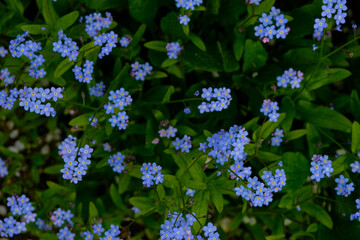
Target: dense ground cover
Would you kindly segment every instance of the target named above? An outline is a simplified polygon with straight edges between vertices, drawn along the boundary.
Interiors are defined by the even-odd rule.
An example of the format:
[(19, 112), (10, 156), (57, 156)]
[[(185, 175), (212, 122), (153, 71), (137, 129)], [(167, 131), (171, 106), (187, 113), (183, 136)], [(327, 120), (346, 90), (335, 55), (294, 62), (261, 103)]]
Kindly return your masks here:
[(288, 1), (262, 0), (105, 0), (101, 1), (85, 0), (5, 0), (0, 7), (0, 237), (15, 239), (235, 239), (355, 239), (359, 235), (360, 199), (358, 188), (360, 183), (360, 136), (359, 63), (360, 51), (356, 13), (360, 3), (341, 0)]

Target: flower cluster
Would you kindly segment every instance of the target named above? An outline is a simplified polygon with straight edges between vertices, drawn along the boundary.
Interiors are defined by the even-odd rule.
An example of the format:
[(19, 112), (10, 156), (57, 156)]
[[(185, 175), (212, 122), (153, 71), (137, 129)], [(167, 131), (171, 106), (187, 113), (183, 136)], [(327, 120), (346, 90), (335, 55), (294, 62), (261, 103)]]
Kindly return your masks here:
[(223, 109), (227, 109), (231, 102), (232, 98), (230, 94), (230, 89), (224, 88), (226, 87), (220, 88), (216, 88), (212, 89), (212, 87), (207, 88), (209, 89), (203, 88), (202, 91), (201, 97), (207, 101), (209, 102), (202, 102), (198, 107), (199, 110), (201, 114), (205, 112), (222, 111)]
[(99, 82), (101, 83), (96, 83), (96, 86), (94, 86), (89, 88), (90, 94), (90, 95), (98, 97), (100, 97), (104, 95), (105, 86), (103, 82)]
[(55, 102), (59, 99), (63, 98), (62, 93), (64, 89), (60, 87), (58, 88), (50, 87), (52, 88), (28, 88), (25, 86), (24, 88), (19, 90), (17, 94), (19, 95), (19, 106), (23, 107), (27, 111), (34, 112), (37, 114), (44, 115), (48, 117), (50, 116), (54, 117), (56, 114), (56, 112), (49, 102), (46, 103), (47, 100), (51, 100)]
[(347, 184), (347, 183), (349, 180), (350, 179), (346, 178), (342, 175), (340, 175), (339, 178), (336, 178), (335, 181), (337, 183), (337, 187), (334, 189), (337, 191), (337, 195), (342, 195), (346, 197), (348, 197), (354, 189), (353, 185), (355, 184), (351, 183)]
[(119, 226), (117, 225), (113, 225), (113, 223), (110, 227), (110, 229), (104, 233), (105, 236), (99, 239), (102, 240), (110, 240), (108, 239), (120, 240), (117, 236), (122, 232), (119, 230)]
[(58, 147), (60, 154), (65, 163), (64, 168), (60, 171), (64, 174), (61, 176), (65, 179), (68, 179), (76, 184), (77, 182), (82, 180), (82, 176), (86, 174), (86, 171), (91, 162), (90, 159), (93, 149), (86, 145), (79, 149), (76, 145), (76, 137), (69, 135)]
[(8, 237), (12, 238), (15, 235), (17, 235), (21, 233), (21, 232), (25, 232), (27, 230), (25, 224), (25, 222), (19, 222), (11, 216), (4, 218), (4, 220), (1, 220), (0, 218), (0, 236), (3, 237)]
[(279, 102), (273, 101), (272, 101), (269, 99), (265, 100), (264, 101), (262, 107), (260, 110), (264, 115), (269, 117), (269, 121), (272, 122), (277, 122), (278, 118), (280, 115), (277, 111), (279, 110), (278, 103)]
[(5, 164), (5, 163), (1, 157), (0, 158), (0, 178), (3, 178), (8, 175), (8, 170), (6, 165)]
[(24, 195), (18, 196), (7, 197), (7, 206), (10, 207), (10, 211), (11, 211), (13, 215), (24, 215), (24, 220), (25, 218), (26, 223), (35, 221), (36, 213), (33, 213), (34, 209), (34, 208), (29, 201), (29, 198)]
[(0, 93), (0, 107), (2, 107), (9, 110), (13, 107), (19, 94), (16, 88), (14, 88), (10, 90), (10, 94), (6, 93), (5, 90), (1, 90)]
[(184, 152), (189, 153), (189, 152), (192, 147), (191, 143), (191, 139), (190, 136), (184, 135), (185, 136), (181, 139), (177, 137), (176, 138), (174, 142), (172, 142), (172, 145), (176, 148), (174, 149), (179, 150), (179, 148), (181, 152)]
[[(350, 164), (350, 165), (352, 169), (350, 170), (354, 173), (360, 173), (360, 163), (357, 161), (353, 162), (355, 163)], [(1, 172), (0, 175), (1, 177)]]
[(314, 32), (313, 36), (319, 41), (320, 41), (323, 35), (323, 30), (327, 28), (328, 26), (327, 19), (331, 19), (333, 17), (336, 23), (336, 30), (341, 31), (341, 24), (345, 24), (345, 19), (347, 15), (346, 10), (347, 10), (347, 6), (346, 5), (347, 1), (345, 0), (323, 0), (322, 10), (321, 14), (322, 18), (316, 18), (315, 21), (314, 28)]
[(147, 62), (143, 64), (138, 63), (140, 62), (136, 62), (132, 64), (131, 65), (131, 69), (132, 67), (130, 74), (133, 78), (134, 76), (136, 80), (139, 80), (144, 81), (146, 76), (152, 74), (153, 67)]
[(163, 182), (164, 181), (163, 176), (164, 176), (161, 172), (161, 166), (157, 165), (155, 164), (157, 163), (152, 163), (148, 162), (150, 163), (143, 163), (142, 168), (140, 169), (143, 175), (142, 177), (143, 183), (144, 186), (149, 187), (155, 184), (156, 185)]
[(217, 228), (217, 227), (213, 225), (214, 224), (210, 222), (205, 226), (203, 228), (205, 238), (206, 237), (208, 237), (208, 240), (220, 240), (219, 235), (220, 234), (216, 232)]
[(114, 172), (120, 173), (125, 169), (124, 164), (124, 162), (125, 156), (119, 152), (111, 156), (110, 157), (108, 160), (109, 165), (112, 167)]
[(250, 142), (250, 139), (247, 137), (248, 133), (245, 129), (240, 126), (235, 125), (230, 127), (229, 131), (222, 130), (217, 133), (213, 134), (212, 136), (207, 138), (207, 143), (201, 145), (205, 150), (207, 145), (210, 149), (208, 155), (216, 159), (216, 163), (222, 165), (226, 162), (231, 158), (235, 160), (235, 162), (239, 162), (245, 160), (247, 154), (244, 151), (244, 146)]
[(188, 15), (186, 15), (184, 15), (180, 14), (178, 18), (180, 20), (180, 24), (186, 25), (188, 24), (190, 20), (189, 16), (187, 16), (192, 14), (191, 13), (190, 11), (195, 9), (196, 6), (200, 6), (203, 2), (203, 0), (175, 0), (177, 8), (183, 8), (186, 10), (188, 10)]
[[(249, 183), (246, 185), (242, 185), (239, 187), (235, 187), (234, 190), (237, 196), (240, 196), (251, 203), (252, 206), (257, 207), (267, 206), (273, 200), (272, 195), (273, 197), (273, 192), (281, 191), (282, 187), (286, 185), (286, 177), (284, 169), (275, 169), (275, 175), (273, 175), (271, 171), (264, 171), (261, 177), (264, 182), (265, 182), (267, 186), (259, 180), (256, 176), (252, 178), (250, 177), (251, 173), (251, 167), (246, 168), (242, 167), (242, 162), (236, 167), (244, 170), (237, 172), (237, 180), (241, 179), (242, 181), (246, 181)], [(238, 169), (232, 169), (234, 171)]]
[(160, 239), (162, 240), (175, 239), (194, 239), (194, 236), (191, 231), (191, 227), (196, 220), (194, 216), (196, 215), (194, 213), (190, 214), (190, 213), (184, 216), (183, 213), (172, 212), (174, 213), (169, 212), (168, 220), (165, 220), (164, 225), (163, 223), (160, 227)]
[(177, 42), (170, 42), (172, 43), (167, 43), (166, 48), (168, 57), (170, 58), (168, 59), (177, 59), (178, 56), (183, 48), (183, 46), (179, 46), (181, 45)]
[(37, 218), (36, 222), (35, 223), (38, 227), (41, 230), (48, 231), (52, 229), (51, 225), (47, 223), (46, 225), (44, 221), (45, 220), (40, 219), (42, 218)]
[(71, 220), (74, 216), (71, 212), (70, 210), (65, 211), (60, 208), (58, 208), (58, 209), (52, 212), (51, 216), (51, 220), (52, 220), (54, 225), (58, 227), (60, 227), (66, 222), (72, 226), (73, 224), (72, 220)]
[(252, 4), (259, 5), (262, 0), (245, 0), (251, 5)]
[(4, 58), (8, 53), (8, 49), (7, 51), (3, 46), (0, 46), (0, 57)]
[(93, 68), (93, 61), (86, 60), (86, 61), (84, 64), (82, 69), (80, 66), (75, 65), (72, 71), (74, 72), (75, 79), (77, 79), (81, 84), (81, 82), (86, 83), (90, 83), (91, 79), (92, 81), (92, 78), (91, 74), (93, 73), (94, 66)]
[(129, 118), (126, 112), (127, 111), (121, 111), (132, 102), (132, 99), (128, 92), (123, 88), (120, 89), (115, 91), (110, 91), (108, 99), (110, 101), (109, 103), (104, 105), (104, 109), (106, 110), (106, 114), (113, 114), (111, 118), (108, 120), (111, 124), (112, 128), (113, 127), (117, 126), (120, 130), (124, 129), (125, 130), (128, 124), (128, 118)]
[(355, 213), (350, 215), (350, 219), (352, 222), (355, 218), (356, 219), (360, 222), (360, 199), (356, 199), (356, 207), (358, 210), (359, 211)]
[(300, 88), (300, 84), (303, 79), (303, 73), (300, 71), (296, 71), (292, 68), (291, 68), (288, 70), (284, 71), (283, 75), (277, 77), (277, 86), (280, 87), (287, 87), (289, 83), (290, 84), (292, 89), (296, 88)]
[(286, 22), (287, 24), (288, 20), (283, 14), (280, 14), (280, 9), (276, 9), (275, 7), (272, 7), (270, 12), (268, 13), (270, 14), (263, 13), (259, 19), (259, 20), (261, 24), (257, 26), (254, 27), (255, 32), (255, 36), (258, 36), (264, 43), (269, 41), (269, 39), (273, 39), (275, 36), (278, 40), (280, 38), (285, 39), (290, 29), (289, 27), (286, 27)]
[(30, 65), (29, 74), (32, 77), (36, 79), (39, 78), (43, 78), (44, 75), (46, 75), (46, 71), (43, 69), (38, 69), (45, 61), (43, 55), (36, 55), (35, 53), (38, 51), (42, 50), (41, 43), (39, 42), (34, 42), (31, 40), (29, 40), (24, 43), (25, 39), (29, 34), (28, 30), (23, 32), (25, 33), (17, 35), (16, 39), (14, 39), (10, 41), (9, 50), (11, 53), (13, 57), (15, 57), (19, 58), (23, 56), (27, 57), (30, 61)]
[(175, 0), (176, 4), (176, 7), (181, 8), (185, 8), (187, 10), (194, 10), (195, 8), (195, 6), (200, 6), (203, 2), (203, 0)]
[(6, 87), (14, 82), (14, 80), (15, 76), (10, 76), (10, 71), (9, 73), (8, 68), (5, 68), (0, 71), (0, 77), (1, 81), (3, 78), (4, 82), (5, 87)]
[(105, 28), (109, 28), (113, 20), (111, 13), (107, 12), (105, 13), (106, 17), (102, 17), (101, 14), (102, 13), (93, 13), (86, 16), (85, 17), (85, 25), (86, 23), (85, 29), (86, 33), (91, 37), (95, 37), (101, 30)]
[(56, 52), (60, 53), (62, 57), (68, 57), (69, 61), (74, 61), (76, 60), (79, 53), (78, 51), (79, 47), (78, 47), (76, 42), (71, 39), (71, 38), (66, 36), (63, 32), (63, 30), (60, 30), (58, 33), (58, 41), (53, 43), (53, 51)]
[(59, 239), (60, 240), (73, 240), (75, 236), (75, 234), (71, 232), (69, 228), (66, 225), (64, 228), (60, 229), (58, 233), (57, 234), (57, 235)]
[(94, 37), (94, 44), (99, 46), (103, 46), (105, 43), (105, 46), (101, 48), (101, 52), (98, 55), (98, 56), (101, 60), (105, 55), (109, 55), (109, 54), (112, 50), (112, 49), (116, 47), (116, 43), (118, 42), (118, 35), (112, 31), (108, 33), (102, 33), (101, 35), (97, 36)]
[(168, 129), (162, 129), (158, 131), (159, 134), (161, 138), (165, 138), (166, 136), (166, 138), (175, 137), (177, 130), (177, 128), (172, 127), (174, 126), (169, 125)]
[(332, 167), (332, 161), (328, 159), (328, 157), (327, 155), (321, 156), (323, 155), (313, 155), (312, 159), (311, 166), (310, 170), (312, 174), (311, 179), (316, 181), (319, 182), (320, 182), (321, 179), (325, 177), (325, 176), (330, 177), (334, 169)]
[(284, 137), (283, 132), (285, 132), (281, 129), (278, 128), (275, 130), (274, 137), (271, 138), (271, 145), (274, 146), (280, 146), (280, 144), (281, 144), (283, 140), (282, 138)]

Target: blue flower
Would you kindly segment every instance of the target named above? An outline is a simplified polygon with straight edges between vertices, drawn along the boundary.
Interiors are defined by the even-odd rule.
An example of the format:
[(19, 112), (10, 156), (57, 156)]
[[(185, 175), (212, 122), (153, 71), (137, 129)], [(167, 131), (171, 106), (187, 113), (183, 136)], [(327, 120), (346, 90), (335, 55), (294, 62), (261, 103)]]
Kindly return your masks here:
[(193, 197), (195, 193), (195, 190), (189, 189), (186, 190), (186, 195), (189, 195), (187, 196)]
[(320, 18), (322, 19), (316, 18), (318, 19), (315, 19), (314, 29), (319, 31), (322, 32), (324, 28), (325, 28), (329, 25), (326, 23), (326, 19), (324, 18)]
[(181, 15), (178, 17), (180, 21), (180, 24), (187, 25), (188, 25), (188, 24), (190, 20), (190, 18), (186, 15)]

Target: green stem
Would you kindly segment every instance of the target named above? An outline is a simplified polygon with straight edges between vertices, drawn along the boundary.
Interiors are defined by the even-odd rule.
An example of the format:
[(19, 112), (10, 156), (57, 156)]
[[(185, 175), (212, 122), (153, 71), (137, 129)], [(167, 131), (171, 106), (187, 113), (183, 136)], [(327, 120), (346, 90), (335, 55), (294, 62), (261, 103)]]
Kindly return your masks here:
[(338, 48), (331, 52), (322, 58), (325, 59), (329, 57), (337, 52), (348, 45), (357, 40), (360, 39), (360, 35), (359, 37), (357, 37), (350, 41), (344, 44)]
[(85, 108), (95, 110), (99, 109), (97, 108), (91, 107), (89, 106), (74, 102), (68, 101), (66, 101), (58, 100), (59, 103), (61, 103), (75, 105)]
[(202, 155), (204, 155), (204, 153), (201, 153), (192, 163), (184, 172), (180, 177), (181, 179), (187, 171), (199, 160)]

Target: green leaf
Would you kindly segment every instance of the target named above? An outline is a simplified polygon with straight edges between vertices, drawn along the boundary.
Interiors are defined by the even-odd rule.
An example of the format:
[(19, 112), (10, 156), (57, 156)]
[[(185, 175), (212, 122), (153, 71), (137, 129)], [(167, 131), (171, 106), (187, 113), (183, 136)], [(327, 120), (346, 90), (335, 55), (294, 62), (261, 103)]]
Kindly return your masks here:
[(339, 68), (332, 68), (332, 69), (320, 71), (316, 72), (316, 73), (306, 84), (306, 88), (309, 90), (314, 90), (323, 86), (329, 84), (342, 80), (349, 77), (351, 74), (351, 72), (345, 69)]
[[(207, 219), (202, 217), (207, 215), (209, 199), (209, 194), (208, 190), (200, 190), (197, 194), (195, 193), (194, 199), (194, 203), (191, 211), (195, 213), (195, 216), (199, 217), (199, 219), (200, 223), (204, 226), (206, 220)], [(197, 232), (201, 227), (198, 222), (195, 222), (193, 226), (194, 231)]]
[(89, 219), (91, 219), (90, 221), (95, 218), (98, 217), (99, 212), (98, 211), (98, 210), (95, 205), (91, 200), (89, 203)]
[(245, 32), (243, 33), (236, 32), (235, 34), (235, 38), (233, 48), (234, 54), (237, 61), (239, 61), (241, 58), (243, 54), (245, 47), (245, 39), (246, 35)]
[(55, 10), (53, 6), (53, 1), (51, 0), (42, 0), (42, 14), (44, 18), (46, 23), (51, 26), (53, 26), (54, 23), (58, 17)]
[(333, 225), (332, 219), (331, 218), (327, 212), (322, 207), (315, 204), (304, 202), (306, 203), (301, 204), (301, 210), (305, 212), (316, 219), (321, 223), (330, 229), (332, 229)]
[(38, 35), (42, 34), (42, 27), (44, 27), (44, 25), (24, 25), (20, 27), (22, 28), (21, 29), (25, 31), (25, 30), (29, 31), (30, 34), (34, 35)]
[(286, 135), (291, 128), (295, 115), (295, 104), (290, 96), (286, 96), (282, 99), (281, 104), (281, 111), (282, 111), (286, 112), (286, 116), (283, 122), (282, 123), (282, 127)]
[(276, 234), (278, 235), (273, 235), (265, 237), (266, 240), (283, 240), (285, 238), (285, 234)]
[(221, 56), (217, 53), (212, 52), (208, 50), (207, 52), (202, 51), (196, 47), (191, 44), (185, 47), (183, 53), (184, 51), (184, 61), (188, 64), (195, 68), (198, 68), (207, 71), (223, 71), (223, 64), (221, 60)]
[(153, 21), (153, 20), (156, 15), (157, 10), (158, 8), (157, 1), (151, 0), (129, 0), (129, 10), (130, 14), (136, 21), (140, 22), (145, 23)]
[(197, 35), (193, 33), (190, 33), (190, 41), (201, 50), (205, 52), (206, 52), (206, 47), (202, 39)]
[(131, 40), (130, 46), (136, 46), (140, 41), (142, 37), (146, 30), (146, 26), (145, 24), (141, 24), (140, 26), (134, 35), (132, 41)]
[(172, 94), (176, 91), (175, 90), (174, 86), (171, 85), (171, 87), (170, 85), (164, 97), (163, 98), (162, 103), (169, 102)]
[(107, 136), (110, 136), (114, 128), (112, 127), (110, 122), (108, 121), (106, 121), (105, 128), (105, 132)]
[(297, 139), (307, 134), (307, 130), (305, 129), (301, 129), (297, 130), (291, 131), (286, 135), (285, 134), (285, 138), (289, 141)]
[(218, 212), (221, 213), (223, 210), (224, 201), (223, 196), (219, 190), (218, 190), (216, 186), (213, 185), (213, 183), (211, 183), (208, 185), (208, 189), (210, 193), (211, 199), (215, 206)]
[(165, 68), (175, 64), (179, 62), (179, 59), (167, 59), (161, 64), (161, 68)]
[(255, 71), (259, 69), (265, 65), (268, 58), (268, 54), (262, 45), (260, 41), (255, 41), (248, 39), (247, 39), (245, 43), (244, 62), (243, 67), (243, 71), (246, 72), (251, 72)]
[(283, 168), (285, 172), (287, 180), (286, 181), (286, 186), (282, 189), (289, 191), (289, 192), (297, 190), (298, 188), (304, 184), (309, 174), (309, 160), (308, 160), (300, 153), (287, 152), (282, 156), (281, 160), (283, 163)]
[(332, 162), (332, 167), (334, 170), (331, 175), (334, 176), (335, 176), (345, 171), (346, 167), (346, 156), (344, 155), (340, 156), (339, 158)]
[(123, 86), (127, 79), (128, 81), (130, 77), (129, 71), (130, 73), (130, 66), (127, 62), (126, 64), (114, 79), (115, 80), (112, 80), (109, 86), (109, 89), (114, 91), (118, 89), (122, 86)]
[(146, 42), (144, 45), (146, 48), (151, 49), (157, 51), (163, 52), (167, 52), (166, 47), (167, 43), (163, 41), (148, 41), (150, 42)]
[(184, 32), (185, 35), (189, 37), (189, 33), (190, 29), (189, 31), (189, 25), (183, 25), (182, 23), (182, 28)]
[(141, 212), (142, 216), (143, 215), (155, 209), (156, 209), (156, 205), (154, 205), (151, 198), (147, 197), (131, 197), (129, 200), (130, 204), (139, 208)]
[(316, 128), (314, 125), (307, 123), (306, 124), (307, 135), (306, 135), (309, 151), (309, 156), (313, 156), (317, 151), (317, 147), (316, 147), (319, 143), (321, 141), (321, 137)]
[(222, 59), (224, 71), (227, 72), (232, 72), (237, 70), (240, 68), (239, 64), (236, 60), (234, 56), (231, 52), (227, 47), (223, 47), (219, 41), (217, 43), (218, 49), (220, 53)]
[(276, 161), (282, 158), (280, 157), (282, 156), (277, 155), (273, 153), (269, 152), (258, 151), (257, 156), (262, 160), (266, 162), (271, 162)]
[[(278, 122), (274, 122), (266, 121), (261, 128), (261, 125), (253, 134), (253, 139), (255, 140), (259, 140), (259, 139), (264, 138), (264, 139), (271, 135), (271, 133), (275, 131), (276, 127), (277, 129), (278, 127), (285, 118), (286, 114), (287, 113), (281, 113), (277, 121)], [(259, 133), (259, 131), (261, 131), (258, 139), (256, 139), (256, 137)]]
[(52, 189), (56, 189), (58, 191), (67, 191), (69, 190), (65, 187), (59, 184), (55, 183), (51, 181), (46, 181), (46, 185), (50, 188)]
[(316, 223), (312, 223), (314, 224), (309, 225), (306, 230), (308, 232), (317, 232), (318, 226), (318, 224)]
[(158, 184), (156, 188), (158, 194), (160, 199), (161, 200), (165, 199), (166, 195), (165, 190), (162, 184)]
[(354, 153), (356, 153), (360, 151), (360, 126), (358, 122), (354, 121), (353, 125), (352, 126), (352, 134), (351, 147), (351, 151)]
[(44, 169), (44, 173), (49, 174), (61, 174), (60, 171), (60, 170), (64, 168), (64, 165), (63, 164), (59, 164), (57, 165), (53, 165), (48, 167)]
[(17, 13), (19, 14), (17, 15), (23, 16), (24, 12), (24, 7), (21, 1), (22, 0), (5, 0), (9, 8), (13, 10)]
[(352, 124), (346, 117), (339, 113), (326, 107), (316, 105), (304, 100), (299, 100), (296, 109), (300, 116), (306, 121), (319, 127), (332, 129), (350, 133), (352, 126)]
[(71, 120), (69, 123), (70, 126), (85, 126), (90, 124), (89, 118), (93, 118), (91, 117), (95, 114), (93, 113), (85, 113), (87, 114), (83, 114)]
[(160, 71), (156, 71), (147, 79), (155, 79), (166, 78), (169, 76), (165, 73)]
[(266, 0), (264, 1), (260, 4), (257, 6), (255, 6), (254, 16), (255, 15), (260, 15), (265, 12), (269, 12), (271, 8), (275, 3), (275, 0)]
[(51, 82), (59, 86), (66, 86), (66, 82), (67, 83), (65, 79), (61, 77), (57, 77), (59, 78), (53, 78), (49, 79), (50, 81)]
[(57, 20), (55, 21), (54, 28), (55, 31), (64, 30), (70, 27), (71, 25), (75, 23), (75, 22), (79, 16), (79, 12), (78, 11), (74, 11), (72, 12), (67, 14), (63, 16)]
[(203, 190), (207, 188), (207, 185), (204, 183), (196, 181), (188, 180), (182, 180), (181, 182), (183, 183), (186, 188), (194, 190)]
[(185, 34), (181, 24), (179, 24), (178, 16), (175, 12), (171, 12), (162, 18), (160, 23), (161, 29), (164, 34), (168, 36), (169, 42), (181, 40), (182, 42), (186, 42), (188, 40), (188, 36)]
[(351, 93), (350, 102), (350, 106), (352, 114), (356, 117), (354, 118), (359, 121), (360, 119), (360, 110), (359, 112), (360, 106), (360, 102), (358, 94), (356, 90), (353, 90)]
[(68, 57), (67, 59), (66, 57), (60, 64), (58, 64), (55, 70), (53, 78), (55, 79), (60, 77), (75, 64), (75, 61), (69, 61)]
[(112, 200), (116, 207), (117, 206), (119, 208), (123, 208), (123, 204), (121, 203), (123, 203), (122, 199), (117, 190), (116, 186), (113, 184), (111, 184), (110, 189), (110, 196)]

